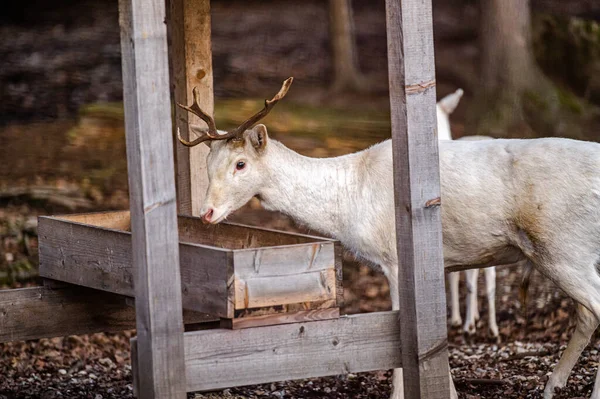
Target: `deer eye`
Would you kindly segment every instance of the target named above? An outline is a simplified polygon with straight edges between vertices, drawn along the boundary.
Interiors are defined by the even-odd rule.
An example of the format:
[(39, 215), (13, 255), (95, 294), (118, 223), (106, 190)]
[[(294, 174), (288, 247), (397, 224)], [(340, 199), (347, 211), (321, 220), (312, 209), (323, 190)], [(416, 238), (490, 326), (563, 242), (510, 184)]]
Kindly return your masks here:
[(239, 161), (236, 165), (236, 170), (240, 170), (244, 169), (246, 165), (244, 161)]

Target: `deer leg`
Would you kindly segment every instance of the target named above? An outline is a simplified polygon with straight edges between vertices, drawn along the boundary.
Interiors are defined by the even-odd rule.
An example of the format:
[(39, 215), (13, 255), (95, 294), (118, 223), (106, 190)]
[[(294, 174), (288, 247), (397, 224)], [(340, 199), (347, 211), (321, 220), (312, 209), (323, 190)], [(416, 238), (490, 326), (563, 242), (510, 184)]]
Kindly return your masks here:
[[(596, 269), (597, 259), (596, 253), (591, 246), (587, 253), (581, 249), (578, 254), (580, 257), (589, 256), (588, 261), (577, 257), (567, 264), (561, 263), (541, 263), (536, 265), (539, 271), (549, 277), (569, 296), (577, 302), (576, 315), (576, 327), (566, 348), (557, 365), (550, 376), (544, 391), (544, 399), (549, 399), (553, 397), (555, 388), (564, 386), (573, 367), (600, 322), (600, 277)], [(599, 387), (597, 383), (593, 389), (596, 396), (592, 395), (592, 398), (599, 399), (598, 391)]]
[(495, 304), (496, 282), (496, 272), (495, 267), (490, 267), (485, 269), (484, 268), (484, 273), (486, 285), (486, 293), (488, 304), (488, 324), (490, 333), (494, 337), (499, 337), (499, 332), (497, 324), (496, 311)]
[(449, 274), (449, 283), (451, 303), (451, 325), (456, 327), (462, 325), (462, 319), (460, 314), (459, 299), (459, 292), (458, 290), (459, 286), (460, 272), (454, 272)]
[(479, 273), (479, 269), (465, 270), (466, 278), (467, 298), (465, 323), (463, 329), (467, 334), (474, 334), (476, 331), (476, 322), (479, 318), (477, 295), (477, 281)]
[[(544, 399), (551, 399), (554, 394), (554, 389), (564, 387), (571, 371), (583, 350), (587, 345), (591, 337), (599, 323), (595, 315), (584, 306), (578, 304), (576, 310), (577, 324), (572, 336), (564, 352), (557, 365), (550, 376), (544, 391)], [(598, 375), (597, 377), (594, 392), (597, 396), (592, 395), (592, 398), (599, 399), (597, 388)]]

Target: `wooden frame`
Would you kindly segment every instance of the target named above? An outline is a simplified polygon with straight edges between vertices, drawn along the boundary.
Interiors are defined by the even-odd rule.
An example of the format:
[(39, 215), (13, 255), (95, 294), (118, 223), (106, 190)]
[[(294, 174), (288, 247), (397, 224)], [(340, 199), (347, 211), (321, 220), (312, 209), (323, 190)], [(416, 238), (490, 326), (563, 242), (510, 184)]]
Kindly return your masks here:
[[(218, 329), (186, 333), (184, 337), (187, 384), (187, 391), (202, 391), (292, 379), (308, 378), (401, 367), (400, 340), (398, 318), (400, 312), (380, 312), (340, 317), (339, 319), (254, 328), (234, 331)], [(137, 342), (133, 339), (131, 348), (136, 348)]]
[(388, 68), (392, 130), (397, 243), (399, 264), (398, 273), (398, 287), (403, 318), (401, 333), (404, 386), (405, 398), (448, 398), (450, 385), (447, 344), (446, 305), (442, 244), (438, 146), (436, 112), (436, 90), (431, 0), (386, 0), (388, 55)]
[[(102, 332), (116, 332), (135, 328), (135, 310), (129, 302), (129, 298), (97, 290), (65, 284), (52, 288), (45, 286), (18, 289), (0, 290), (0, 342), (18, 341)], [(209, 323), (219, 322), (215, 317), (200, 313), (183, 310), (183, 323), (192, 328)]]
[(138, 343), (139, 379), (139, 396), (145, 398), (185, 398), (185, 376), (181, 289), (181, 278), (179, 270), (179, 252), (176, 209), (176, 191), (174, 181), (173, 143), (169, 136), (164, 134), (172, 129), (170, 99), (164, 0), (119, 0), (125, 120), (132, 233), (136, 319)]
[[(182, 300), (183, 308), (233, 320), (239, 310), (298, 304), (300, 310), (322, 309), (338, 306), (342, 282), (341, 264), (336, 263), (337, 241), (329, 239), (229, 223), (206, 225), (199, 218), (178, 216)], [(129, 212), (105, 212), (100, 213), (38, 218), (40, 275), (46, 278), (131, 297), (135, 296), (133, 280), (132, 241)], [(261, 317), (252, 322), (247, 320), (223, 324), (236, 328), (252, 325), (264, 325), (269, 319)], [(322, 311), (304, 313), (304, 319), (331, 318), (335, 313)], [(301, 315), (289, 315), (287, 320), (295, 320)], [(279, 315), (274, 321), (287, 319)]]
[[(166, 132), (172, 128), (165, 14), (169, 28), (173, 98), (178, 102), (188, 104), (192, 86), (200, 86), (205, 111), (212, 111), (212, 71), (210, 47), (210, 0), (169, 0), (167, 9), (163, 0), (119, 0), (120, 14), (126, 130), (130, 189), (131, 219), (122, 215), (116, 221), (103, 215), (88, 215), (86, 220), (42, 219), (40, 234), (52, 235), (45, 227), (73, 229), (73, 240), (85, 240), (85, 223), (103, 226), (104, 247), (91, 240), (81, 249), (94, 249), (95, 258), (101, 258), (100, 249), (113, 256), (115, 251), (128, 252), (120, 239), (131, 223), (131, 259), (135, 272), (106, 268), (88, 258), (90, 270), (111, 275), (103, 289), (135, 296), (137, 337), (132, 344), (135, 394), (142, 398), (184, 398), (186, 390), (218, 389), (230, 386), (404, 366), (405, 399), (449, 397), (444, 285), (441, 250), (440, 197), (435, 111), (435, 85), (431, 15), (431, 0), (386, 0), (389, 68), (398, 249), (401, 266), (398, 278), (402, 312), (386, 312), (312, 321), (316, 314), (308, 312), (296, 318), (277, 316), (281, 325), (258, 327), (263, 319), (244, 320), (249, 328), (232, 331), (221, 329), (183, 333), (182, 298), (187, 301), (178, 264), (202, 244), (179, 245), (179, 235), (198, 233), (189, 219), (182, 218), (177, 228), (176, 204), (184, 214), (196, 214), (208, 181), (202, 164), (207, 150), (199, 146), (192, 150), (177, 147), (178, 183), (178, 205), (175, 197), (173, 144)], [(134, 325), (127, 298), (86, 288), (60, 287), (0, 291), (0, 341), (128, 328)], [(240, 260), (249, 274), (256, 273), (257, 254), (243, 251)], [(189, 134), (189, 116), (176, 110), (175, 121), (185, 137)], [(41, 257), (59, 273), (64, 257), (46, 253)], [(254, 302), (232, 298), (226, 286), (220, 288), (234, 304), (268, 304), (268, 300)], [(91, 280), (79, 273), (77, 283), (97, 285), (98, 274)], [(233, 237), (240, 228), (223, 226), (224, 237)], [(211, 251), (212, 256), (230, 257), (227, 251)], [(235, 287), (235, 276), (222, 272)], [(202, 267), (212, 260), (200, 256)], [(38, 314), (53, 314), (53, 318), (34, 316)], [(339, 245), (328, 250), (339, 253)], [(326, 241), (317, 245), (335, 245)]]

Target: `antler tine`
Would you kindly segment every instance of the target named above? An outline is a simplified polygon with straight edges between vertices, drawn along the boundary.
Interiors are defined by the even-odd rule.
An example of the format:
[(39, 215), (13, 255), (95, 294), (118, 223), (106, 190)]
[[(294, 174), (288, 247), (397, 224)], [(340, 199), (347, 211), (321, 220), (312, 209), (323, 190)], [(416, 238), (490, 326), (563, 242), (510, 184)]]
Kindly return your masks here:
[(181, 137), (181, 133), (179, 127), (177, 130), (177, 135), (180, 142), (185, 146), (192, 147), (208, 140), (212, 140), (225, 139), (234, 136), (223, 135), (219, 135), (213, 118), (202, 110), (199, 105), (199, 97), (200, 95), (197, 87), (194, 87), (193, 92), (193, 102), (191, 106), (187, 106), (177, 103), (178, 106), (197, 116), (207, 123), (208, 127), (208, 130), (202, 134), (196, 139), (192, 141), (187, 141)]
[(267, 115), (270, 111), (287, 93), (293, 81), (293, 76), (284, 81), (281, 88), (277, 94), (270, 100), (265, 100), (265, 105), (263, 109), (254, 115), (249, 118), (236, 128), (230, 131), (227, 135), (231, 134), (236, 137), (241, 137), (246, 130), (252, 127), (259, 121)]

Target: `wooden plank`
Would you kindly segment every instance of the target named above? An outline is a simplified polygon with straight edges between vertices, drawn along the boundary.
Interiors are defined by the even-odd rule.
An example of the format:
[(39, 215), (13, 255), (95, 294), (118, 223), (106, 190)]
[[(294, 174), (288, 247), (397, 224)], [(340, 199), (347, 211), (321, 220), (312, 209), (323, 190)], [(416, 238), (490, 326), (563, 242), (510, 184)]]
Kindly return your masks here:
[[(211, 27), (210, 0), (167, 0), (168, 12), (167, 21), (169, 37), (169, 58), (171, 65), (171, 82), (174, 101), (183, 104), (192, 104), (192, 89), (197, 86), (201, 94), (200, 107), (211, 116), (214, 111), (212, 55), (211, 50)], [(176, 143), (177, 171), (177, 193), (179, 213), (198, 216), (208, 185), (208, 176), (206, 170), (206, 159), (209, 149), (205, 144), (189, 148)], [(175, 126), (180, 129), (183, 138), (189, 139), (189, 124), (206, 126), (204, 122), (179, 107), (175, 107)]]
[(243, 280), (238, 278), (235, 279), (235, 309), (241, 309), (265, 307), (306, 302), (331, 300), (336, 298), (336, 274), (334, 269), (309, 273), (302, 273), (295, 275), (261, 277)]
[[(0, 342), (18, 341), (102, 332), (116, 332), (135, 328), (135, 311), (128, 303), (128, 297), (108, 293), (83, 287), (63, 284), (60, 288), (53, 288), (45, 286), (16, 289), (0, 290)], [(183, 311), (184, 324), (194, 325), (212, 323), (218, 319), (207, 315), (189, 311)]]
[(123, 297), (81, 287), (66, 289), (51, 289), (47, 287), (31, 287), (31, 288), (0, 290), (0, 342), (18, 341), (34, 339), (102, 332), (115, 332), (135, 328), (135, 314), (132, 308), (127, 306)]
[(131, 231), (131, 226), (130, 211), (111, 211), (109, 212), (100, 212), (79, 214), (63, 215), (56, 217), (58, 218), (75, 222), (85, 224), (111, 229), (126, 231)]
[(292, 275), (330, 270), (334, 270), (335, 264), (335, 253), (334, 242), (329, 243), (322, 243), (291, 245), (235, 251), (233, 254), (235, 267), (235, 275), (241, 279), (248, 279), (258, 277), (262, 277)]
[[(87, 287), (132, 297), (135, 296), (134, 285), (134, 270), (131, 250), (132, 244), (131, 233), (99, 228), (50, 217), (39, 217), (39, 244), (40, 276)], [(219, 249), (185, 244), (180, 244), (179, 248), (182, 282), (182, 302), (185, 309), (212, 314), (219, 317), (233, 317), (233, 310), (228, 309), (227, 299), (228, 295), (227, 283), (232, 273), (226, 266), (232, 262), (227, 252)]]
[(48, 217), (40, 217), (38, 221), (39, 255), (40, 264), (39, 269), (40, 276), (52, 279), (129, 296), (134, 296), (133, 283), (133, 272), (131, 252), (131, 234), (100, 228), (93, 228), (89, 226)]
[(138, 338), (138, 373), (141, 398), (185, 398), (185, 368), (183, 356), (183, 333), (181, 287), (179, 266), (179, 253), (174, 176), (173, 144), (171, 138), (164, 134), (172, 129), (166, 27), (164, 22), (166, 14), (164, 0), (119, 0), (125, 120), (131, 213), (135, 295), (136, 301), (136, 322)]
[(447, 399), (450, 395), (449, 368), (448, 364), (445, 298), (440, 207), (439, 165), (435, 105), (436, 99), (431, 0), (386, 0), (388, 59), (392, 128), (397, 242), (399, 263), (398, 284), (402, 314), (401, 340), (405, 398)]
[(188, 391), (212, 390), (230, 387), (295, 379), (299, 379), (400, 367), (401, 363), (398, 317), (398, 312), (382, 312), (340, 317), (330, 320), (234, 330), (219, 329), (185, 333), (185, 354)]
[(209, 225), (203, 224), (199, 218), (182, 216), (178, 216), (179, 232), (181, 241), (214, 246), (231, 249), (242, 249), (286, 245), (320, 242), (336, 242), (327, 238), (263, 228), (234, 223), (222, 223), (215, 225)]
[(220, 328), (235, 329), (240, 329), (276, 325), (332, 319), (339, 318), (340, 314), (339, 308), (329, 308), (327, 309), (321, 309), (293, 312), (295, 313), (284, 313), (270, 314), (258, 316), (254, 316), (232, 319), (221, 319)]

